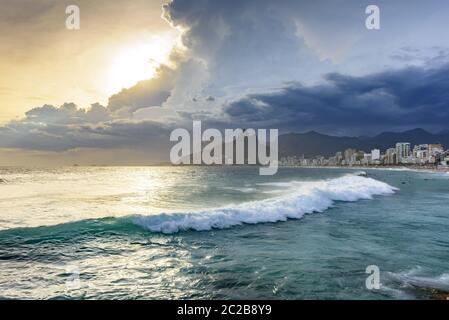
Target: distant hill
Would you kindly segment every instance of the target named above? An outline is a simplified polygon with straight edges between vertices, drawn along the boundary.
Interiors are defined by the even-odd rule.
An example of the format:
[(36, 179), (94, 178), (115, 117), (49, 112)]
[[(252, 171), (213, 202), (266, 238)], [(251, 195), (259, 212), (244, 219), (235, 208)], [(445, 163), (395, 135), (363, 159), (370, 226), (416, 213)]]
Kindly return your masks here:
[(294, 133), (284, 134), (279, 136), (279, 157), (290, 156), (299, 156), (312, 157), (320, 155), (325, 156), (330, 156), (339, 151), (343, 151), (348, 148), (352, 148), (368, 152), (375, 148), (379, 149), (383, 152), (388, 148), (393, 147), (398, 142), (410, 142), (412, 146), (416, 144), (433, 143), (442, 143), (446, 149), (449, 148), (449, 132), (442, 132), (438, 134), (433, 134), (419, 128), (402, 132), (385, 132), (373, 137), (341, 137), (322, 134), (312, 131), (305, 133)]

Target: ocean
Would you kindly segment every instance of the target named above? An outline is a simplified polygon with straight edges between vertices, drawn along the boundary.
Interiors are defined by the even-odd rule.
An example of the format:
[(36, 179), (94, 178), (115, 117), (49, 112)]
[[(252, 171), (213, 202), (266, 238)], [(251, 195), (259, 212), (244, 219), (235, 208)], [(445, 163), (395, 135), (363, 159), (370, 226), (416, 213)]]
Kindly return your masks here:
[[(259, 176), (257, 167), (73, 167), (49, 169), (0, 168), (0, 299), (45, 299), (434, 299), (449, 291), (449, 174), (406, 170), (306, 168), (280, 168), (276, 176)], [(379, 267), (380, 289), (370, 289), (366, 287), (367, 266)]]

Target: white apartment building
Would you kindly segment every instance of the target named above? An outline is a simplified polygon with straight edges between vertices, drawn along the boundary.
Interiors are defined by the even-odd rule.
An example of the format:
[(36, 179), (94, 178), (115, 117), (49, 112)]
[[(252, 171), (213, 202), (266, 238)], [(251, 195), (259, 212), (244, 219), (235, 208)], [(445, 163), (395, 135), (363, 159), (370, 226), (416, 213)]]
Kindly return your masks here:
[(371, 150), (371, 160), (374, 161), (380, 160), (381, 156), (380, 150), (378, 149), (375, 149)]

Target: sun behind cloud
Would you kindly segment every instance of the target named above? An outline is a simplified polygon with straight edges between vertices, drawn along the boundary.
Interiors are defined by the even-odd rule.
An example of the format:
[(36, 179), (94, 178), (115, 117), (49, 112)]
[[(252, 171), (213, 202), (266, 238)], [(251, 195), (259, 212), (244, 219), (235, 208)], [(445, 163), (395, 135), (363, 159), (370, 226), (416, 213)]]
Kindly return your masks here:
[(144, 39), (125, 45), (120, 49), (116, 53), (112, 58), (108, 72), (106, 76), (106, 93), (111, 95), (124, 89), (132, 87), (139, 81), (154, 78), (158, 67), (162, 64), (168, 64), (170, 59), (170, 54), (177, 42), (173, 33), (166, 33), (149, 37), (149, 39)]

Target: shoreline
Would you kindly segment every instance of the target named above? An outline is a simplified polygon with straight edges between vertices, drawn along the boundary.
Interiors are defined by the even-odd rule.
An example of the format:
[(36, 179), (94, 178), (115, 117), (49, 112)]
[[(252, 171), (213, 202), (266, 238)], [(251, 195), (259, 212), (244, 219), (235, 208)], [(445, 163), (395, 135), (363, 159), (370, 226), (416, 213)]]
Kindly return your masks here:
[(438, 167), (434, 166), (298, 166), (292, 165), (294, 166), (280, 166), (281, 169), (282, 167), (289, 168), (315, 168), (320, 169), (324, 168), (335, 169), (349, 169), (362, 170), (366, 169), (371, 170), (381, 170), (404, 171), (415, 171), (419, 172), (442, 173), (449, 173), (449, 167), (445, 168)]
[[(408, 166), (406, 165), (398, 166), (364, 166), (360, 165), (348, 166), (328, 166), (306, 165), (279, 165), (278, 168), (294, 168), (331, 169), (343, 169), (366, 170), (375, 170), (408, 171), (438, 173), (449, 173), (449, 167), (425, 166), (412, 165)], [(3, 169), (19, 168), (28, 169), (35, 169), (42, 170), (60, 168), (121, 168), (132, 167), (130, 168), (139, 167), (233, 167), (237, 168), (248, 167), (264, 167), (259, 165), (246, 165), (248, 164), (240, 165), (184, 165), (162, 164), (151, 164), (149, 165), (75, 165), (65, 165), (48, 167), (34, 166), (0, 166), (0, 170)], [(4, 182), (1, 178), (0, 183)]]

